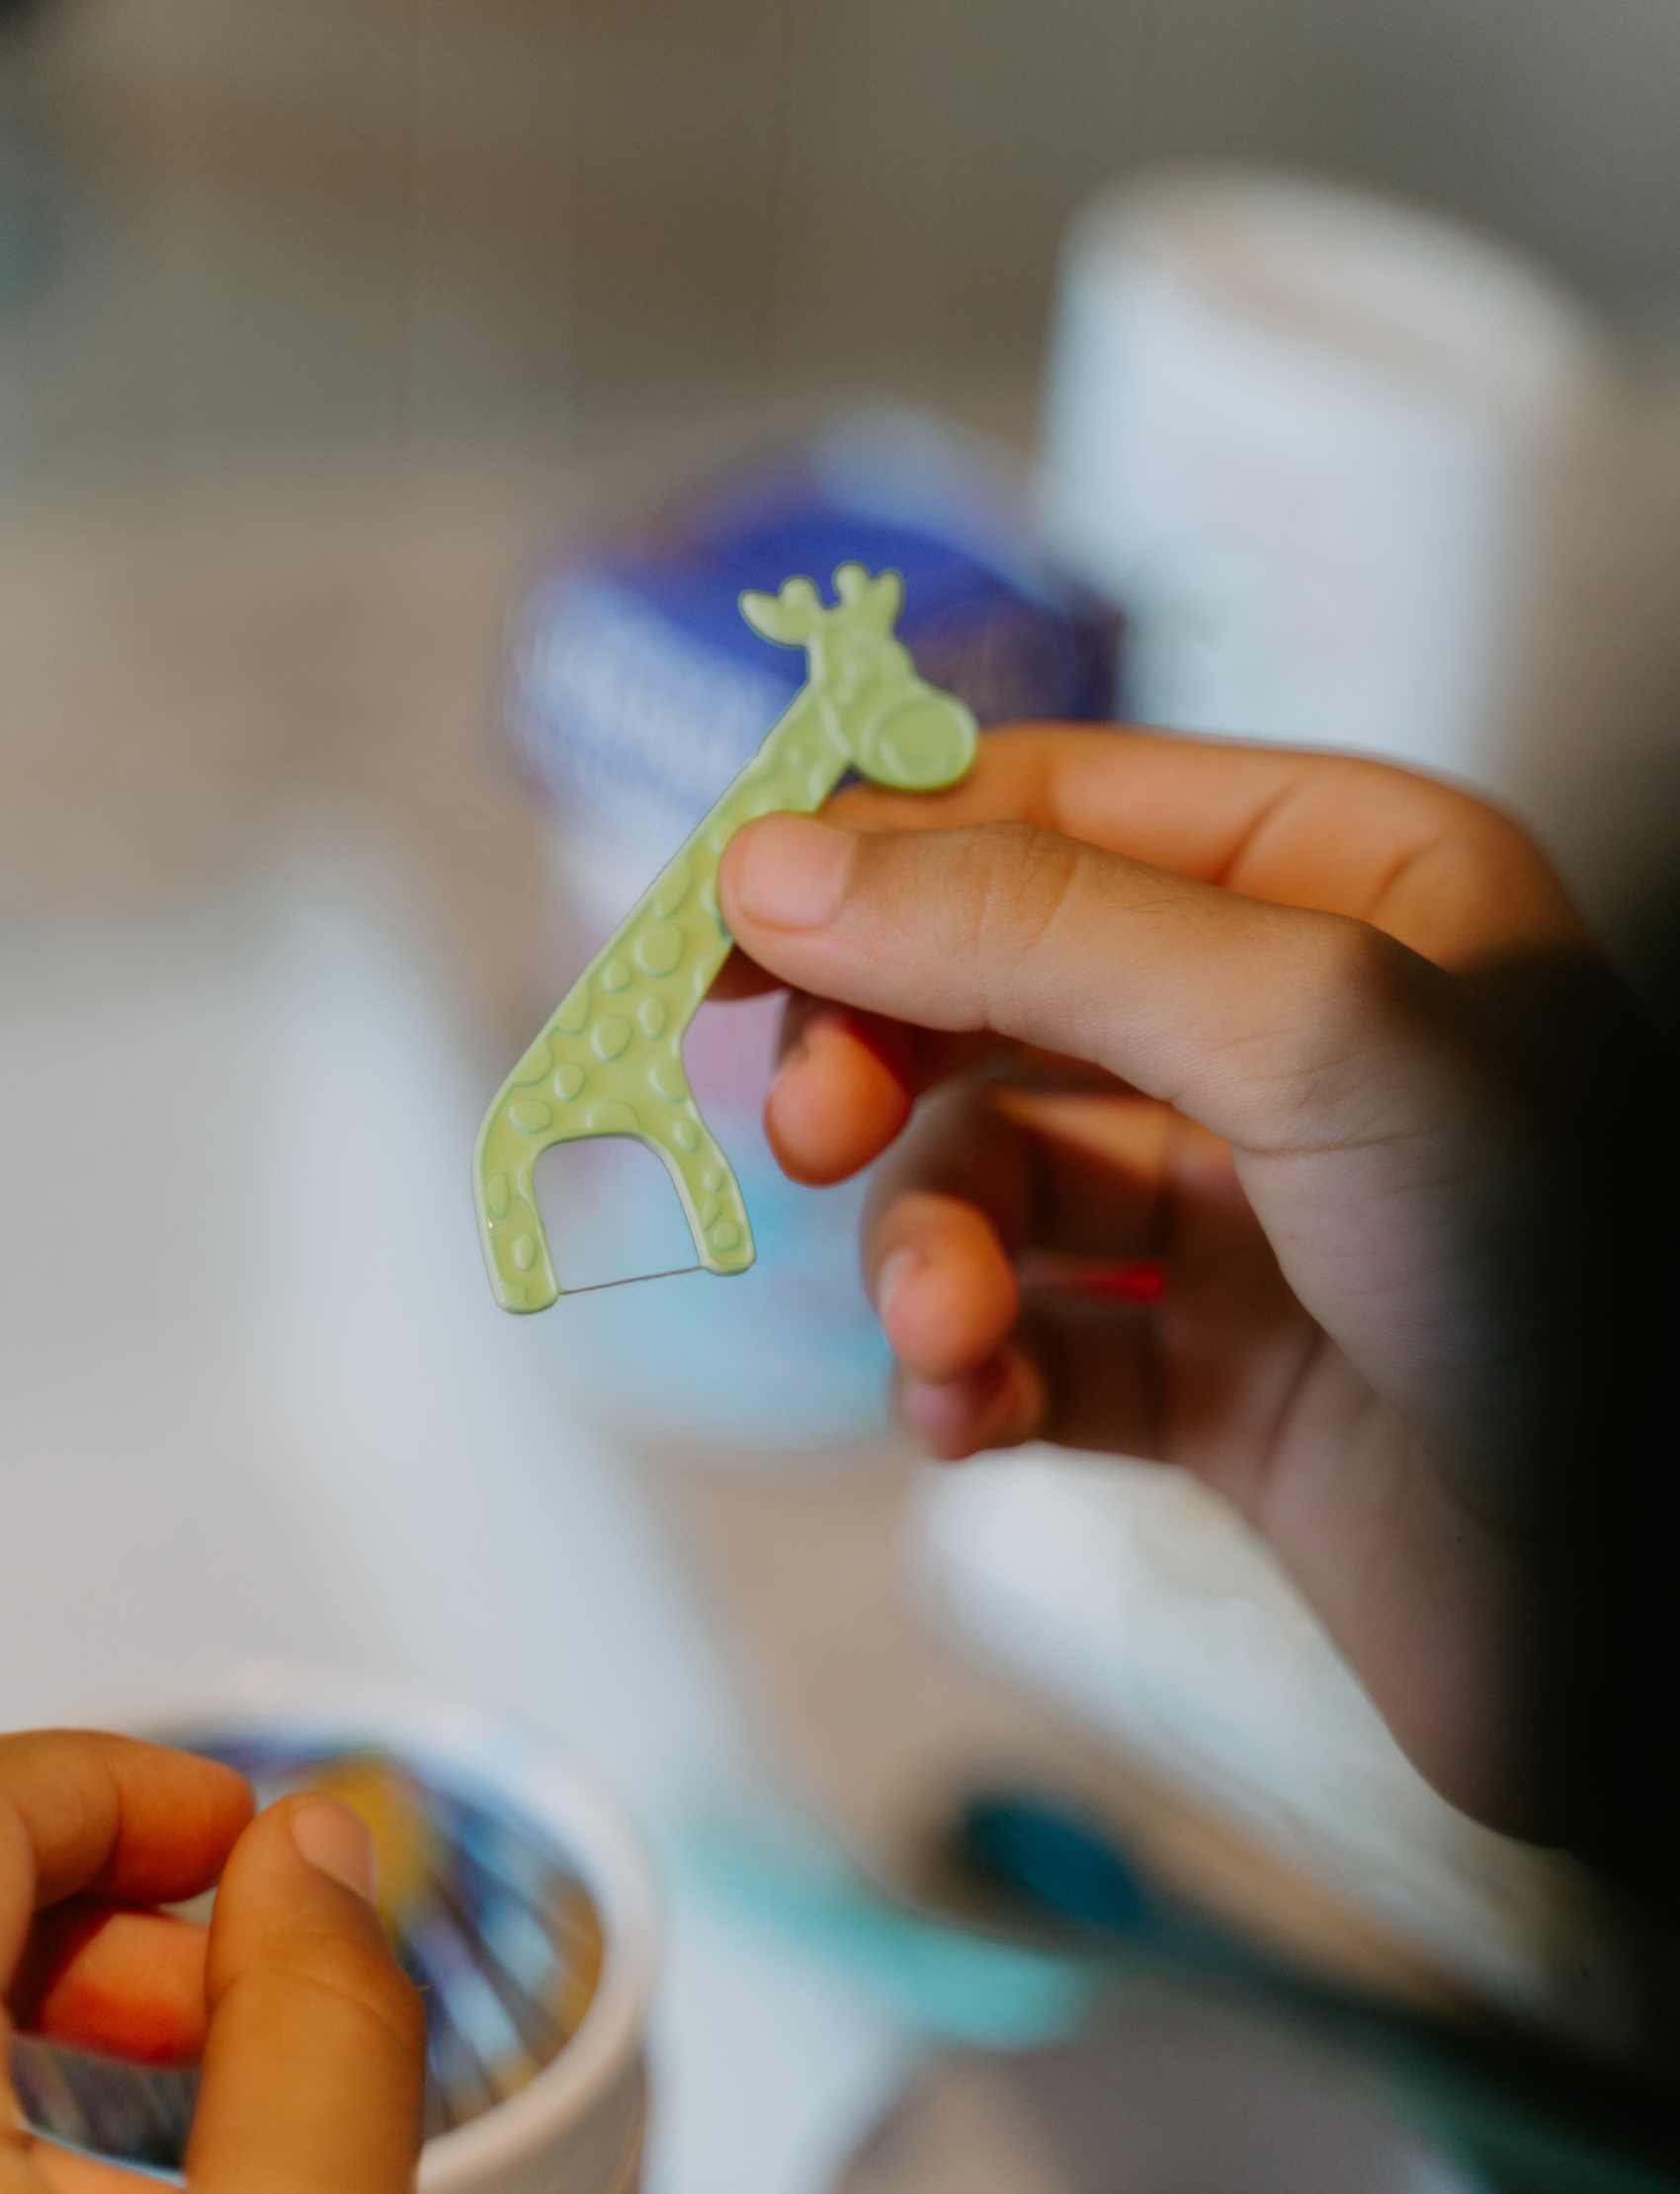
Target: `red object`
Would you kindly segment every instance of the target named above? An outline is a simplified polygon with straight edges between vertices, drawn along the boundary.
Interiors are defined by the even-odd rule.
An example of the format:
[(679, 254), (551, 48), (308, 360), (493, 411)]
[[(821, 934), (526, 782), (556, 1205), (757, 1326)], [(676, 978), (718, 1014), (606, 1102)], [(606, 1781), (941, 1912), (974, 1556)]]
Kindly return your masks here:
[(1166, 1287), (1166, 1271), (1160, 1260), (1139, 1261), (1107, 1271), (1098, 1271), (1082, 1277), (1074, 1283), (1084, 1292), (1114, 1300), (1141, 1303), (1153, 1302), (1162, 1296)]
[(1146, 1304), (1159, 1300), (1167, 1289), (1167, 1272), (1162, 1260), (1150, 1258), (1120, 1265), (1048, 1263), (1023, 1271), (1024, 1284), (1105, 1301)]

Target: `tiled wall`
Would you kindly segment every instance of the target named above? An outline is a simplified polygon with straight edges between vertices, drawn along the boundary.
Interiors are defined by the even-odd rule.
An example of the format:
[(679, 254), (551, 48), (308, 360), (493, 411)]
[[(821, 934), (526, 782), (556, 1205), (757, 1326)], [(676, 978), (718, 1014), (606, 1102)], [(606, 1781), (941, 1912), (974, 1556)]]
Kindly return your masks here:
[(627, 404), (717, 392), (743, 398), (874, 385), (929, 395), (964, 375), (1032, 371), (1066, 214), (1100, 179), (1152, 159), (1213, 154), (1322, 165), (1421, 193), (1539, 250), (1621, 305), (1680, 297), (1680, 7), (1672, 0), (41, 0), (0, 53), (0, 88), (17, 136), (46, 150), (69, 242), (61, 276), (29, 324), (0, 332), (0, 433), (13, 476), (118, 461), (195, 461), (303, 433), (399, 445), (468, 427), (544, 424), (572, 435)]

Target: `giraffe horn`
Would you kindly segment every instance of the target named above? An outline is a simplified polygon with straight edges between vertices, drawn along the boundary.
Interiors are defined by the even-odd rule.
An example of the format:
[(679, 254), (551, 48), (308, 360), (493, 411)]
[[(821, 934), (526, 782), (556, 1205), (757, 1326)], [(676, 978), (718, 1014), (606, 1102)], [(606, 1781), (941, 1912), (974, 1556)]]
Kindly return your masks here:
[(868, 601), (871, 590), (871, 575), (865, 565), (850, 560), (838, 567), (834, 574), (834, 586), (840, 602), (847, 607), (855, 607)]
[(873, 576), (862, 563), (849, 562), (837, 568), (834, 577), (835, 588), (841, 605), (857, 611), (884, 636), (890, 635), (902, 605), (903, 593), (901, 574), (889, 569)]
[(894, 629), (903, 604), (904, 592), (902, 575), (896, 570), (888, 568), (880, 573), (873, 581), (869, 589), (871, 605), (884, 633), (890, 634)]

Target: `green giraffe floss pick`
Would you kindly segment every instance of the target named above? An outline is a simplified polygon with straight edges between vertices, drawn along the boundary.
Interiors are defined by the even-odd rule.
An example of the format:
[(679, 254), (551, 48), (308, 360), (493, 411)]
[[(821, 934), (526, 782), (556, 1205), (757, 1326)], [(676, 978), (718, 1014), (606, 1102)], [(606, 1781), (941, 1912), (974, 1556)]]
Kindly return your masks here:
[(835, 572), (836, 604), (826, 607), (811, 580), (793, 576), (773, 595), (749, 592), (739, 597), (742, 616), (763, 637), (807, 650), (807, 680), (739, 774), (586, 969), (512, 1072), (484, 1118), (474, 1153), (473, 1184), (486, 1266), (498, 1304), (513, 1313), (544, 1310), (561, 1296), (535, 1192), (535, 1161), (552, 1144), (598, 1137), (633, 1137), (659, 1154), (675, 1185), (703, 1269), (719, 1276), (744, 1272), (755, 1257), (749, 1218), (734, 1172), (690, 1093), (682, 1056), (682, 1038), (731, 949), (716, 897), (717, 864), (732, 835), (749, 821), (773, 811), (816, 811), (848, 769), (893, 790), (931, 792), (953, 785), (968, 771), (976, 746), (976, 722), (966, 705), (918, 677), (908, 650), (893, 635), (904, 593), (899, 575), (846, 563)]

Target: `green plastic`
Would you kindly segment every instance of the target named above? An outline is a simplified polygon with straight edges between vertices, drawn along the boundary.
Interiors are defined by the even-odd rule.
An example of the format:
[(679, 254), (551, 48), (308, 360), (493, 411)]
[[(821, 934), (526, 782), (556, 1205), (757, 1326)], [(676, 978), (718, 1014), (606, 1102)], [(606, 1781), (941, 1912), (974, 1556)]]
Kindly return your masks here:
[(935, 791), (963, 778), (977, 743), (974, 717), (961, 702), (918, 678), (907, 649), (892, 635), (903, 598), (901, 577), (848, 562), (835, 572), (836, 605), (825, 606), (810, 579), (790, 577), (776, 595), (744, 593), (741, 614), (764, 637), (807, 651), (807, 679), (763, 744), (574, 984), (488, 1109), (474, 1151), (474, 1189), (486, 1265), (498, 1304), (513, 1312), (541, 1311), (561, 1296), (533, 1187), (536, 1159), (552, 1144), (591, 1137), (633, 1136), (661, 1156), (674, 1182), (703, 1269), (723, 1276), (748, 1270), (755, 1256), (748, 1214), (733, 1170), (694, 1102), (683, 1065), (682, 1038), (731, 948), (715, 895), (718, 862), (731, 836), (748, 821), (775, 810), (813, 812), (849, 769), (894, 790)]

